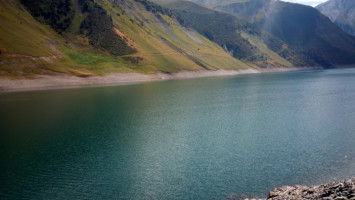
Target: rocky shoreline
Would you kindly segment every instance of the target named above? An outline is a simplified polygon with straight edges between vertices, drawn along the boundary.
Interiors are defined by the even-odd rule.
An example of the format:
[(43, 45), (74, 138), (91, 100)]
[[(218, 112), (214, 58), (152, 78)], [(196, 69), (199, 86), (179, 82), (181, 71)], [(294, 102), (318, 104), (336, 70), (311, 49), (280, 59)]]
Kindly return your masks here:
[[(315, 186), (302, 186), (298, 185), (294, 186), (284, 186), (279, 188), (275, 188), (274, 190), (269, 192), (268, 197), (262, 200), (296, 200), (300, 199), (315, 200), (355, 200), (355, 177), (349, 179), (328, 183)], [(226, 200), (257, 200), (252, 198), (246, 198), (240, 195), (232, 195), (228, 196)]]
[(350, 179), (333, 182), (316, 186), (309, 187), (305, 186), (285, 186), (280, 188), (276, 188), (272, 191), (270, 191), (267, 199), (270, 200), (296, 199), (318, 199), (329, 200), (327, 199), (347, 200), (345, 199), (355, 200), (355, 177)]

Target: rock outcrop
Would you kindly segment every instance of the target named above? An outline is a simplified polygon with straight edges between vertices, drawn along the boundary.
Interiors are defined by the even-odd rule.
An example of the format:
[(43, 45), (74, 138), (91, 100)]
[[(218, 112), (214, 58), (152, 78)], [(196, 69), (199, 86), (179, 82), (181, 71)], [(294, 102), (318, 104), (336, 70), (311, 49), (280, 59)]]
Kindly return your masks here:
[(297, 199), (316, 199), (329, 200), (327, 199), (347, 200), (345, 199), (355, 200), (355, 177), (350, 179), (329, 183), (316, 186), (309, 187), (305, 186), (285, 186), (280, 188), (276, 188), (272, 191), (270, 191), (267, 200), (274, 200)]
[(249, 198), (254, 195), (248, 194), (232, 194), (227, 197), (226, 200), (355, 200), (355, 177), (348, 179), (315, 186), (307, 187), (309, 186), (298, 186), (300, 185), (292, 186), (284, 186), (280, 188), (276, 188), (272, 191), (270, 191), (267, 198), (262, 199), (254, 198)]

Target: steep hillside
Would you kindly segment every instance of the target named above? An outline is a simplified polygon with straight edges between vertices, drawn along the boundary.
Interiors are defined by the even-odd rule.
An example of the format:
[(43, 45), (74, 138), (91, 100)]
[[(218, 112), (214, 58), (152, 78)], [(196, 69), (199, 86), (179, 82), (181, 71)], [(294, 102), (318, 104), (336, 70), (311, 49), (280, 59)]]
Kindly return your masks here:
[(302, 65), (304, 63), (278, 39), (267, 33), (261, 31), (252, 25), (229, 14), (219, 12), (189, 1), (176, 1), (165, 5), (174, 10), (185, 25), (194, 28), (200, 33), (218, 44), (236, 58), (241, 59), (245, 61), (262, 67), (271, 66), (283, 66)]
[(244, 0), (192, 0), (192, 1), (200, 4), (204, 4), (208, 6), (213, 7), (220, 5), (226, 5), (232, 3), (234, 3), (240, 1), (246, 1)]
[(220, 10), (224, 12), (229, 13), (239, 18), (244, 19), (250, 22), (257, 22), (261, 20), (266, 17), (266, 13), (268, 12), (270, 3), (274, 1), (272, 0), (236, 0), (235, 2), (229, 3), (225, 3), (227, 2), (217, 4), (213, 7), (217, 10)]
[(272, 9), (265, 19), (262, 21), (261, 25), (264, 29), (282, 40), (296, 51), (308, 57), (315, 62), (324, 66), (343, 65), (355, 63), (355, 38), (351, 37), (336, 26), (326, 17), (313, 8), (308, 6), (304, 6), (299, 4), (292, 4), (279, 1), (272, 5)]
[(183, 70), (203, 70), (261, 68), (268, 67), (313, 66), (317, 65), (328, 67), (355, 63), (355, 39), (342, 31), (316, 10), (310, 7), (270, 0), (194, 0), (224, 11), (217, 11), (190, 1), (176, 0), (153, 0), (161, 5), (145, 0), (0, 0), (0, 76), (17, 77), (30, 77), (35, 74), (55, 74), (62, 73), (80, 76), (103, 75), (115, 72), (119, 73), (130, 72), (148, 73), (163, 72), (175, 72)]
[(337, 25), (343, 30), (348, 33), (354, 36), (355, 36), (355, 1), (353, 0), (330, 0), (326, 2), (321, 4), (316, 7), (320, 12), (328, 17), (331, 21)]
[(246, 20), (276, 37), (280, 39), (305, 60), (309, 65), (320, 65), (328, 67), (338, 65), (343, 65), (355, 63), (355, 39), (346, 34), (336, 26), (327, 18), (315, 9), (309, 6), (272, 0), (235, 0), (234, 3), (228, 3), (228, 0), (225, 0), (221, 3), (215, 5), (215, 8), (224, 12), (227, 12), (233, 15)]
[(41, 0), (32, 1), (26, 0), (19, 1), (15, 0), (0, 0), (0, 15), (0, 75), (13, 77), (24, 76), (30, 76), (34, 74), (70, 73), (79, 76), (89, 76), (95, 74), (105, 74), (113, 72), (132, 72), (151, 73), (159, 71), (168, 72), (175, 72), (180, 70), (219, 69), (235, 69), (250, 68), (246, 64), (232, 57), (219, 46), (192, 29), (181, 26), (174, 14), (158, 5), (144, 0), (104, 0), (95, 2), (91, 0), (68, 1), (66, 0), (49, 2)]

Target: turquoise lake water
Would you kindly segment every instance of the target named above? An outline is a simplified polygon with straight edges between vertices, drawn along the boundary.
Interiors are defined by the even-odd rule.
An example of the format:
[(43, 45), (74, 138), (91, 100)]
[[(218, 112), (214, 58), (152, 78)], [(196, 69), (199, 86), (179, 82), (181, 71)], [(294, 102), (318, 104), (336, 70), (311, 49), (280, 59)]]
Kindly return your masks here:
[(247, 194), (254, 197), (265, 197), (270, 189), (284, 185), (312, 185), (355, 176), (355, 69), (338, 69), (332, 70), (304, 71), (260, 74), (167, 81), (133, 85), (0, 94), (0, 199), (186, 199), (223, 199), (232, 194)]

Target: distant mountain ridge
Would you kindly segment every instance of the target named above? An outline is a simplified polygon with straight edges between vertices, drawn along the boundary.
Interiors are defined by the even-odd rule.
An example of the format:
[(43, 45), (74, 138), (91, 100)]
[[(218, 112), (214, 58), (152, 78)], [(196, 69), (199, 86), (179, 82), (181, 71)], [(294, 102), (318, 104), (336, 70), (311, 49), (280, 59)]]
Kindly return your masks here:
[(355, 1), (353, 0), (330, 0), (317, 6), (316, 7), (320, 12), (328, 17), (333, 22), (346, 32), (354, 36), (355, 36)]

